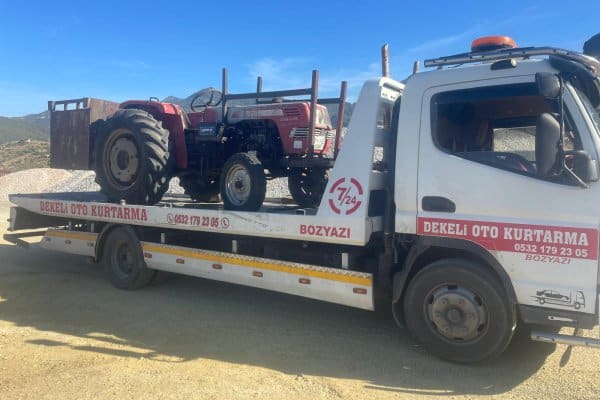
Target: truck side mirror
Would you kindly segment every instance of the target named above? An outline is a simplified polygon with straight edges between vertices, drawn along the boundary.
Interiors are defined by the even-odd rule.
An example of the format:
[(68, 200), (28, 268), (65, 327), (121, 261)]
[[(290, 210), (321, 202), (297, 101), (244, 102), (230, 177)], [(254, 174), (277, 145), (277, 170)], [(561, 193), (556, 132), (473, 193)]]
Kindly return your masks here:
[(535, 76), (536, 83), (539, 94), (544, 97), (548, 99), (558, 99), (561, 89), (561, 83), (559, 77), (555, 74), (547, 72), (538, 72)]
[(536, 125), (535, 155), (537, 172), (539, 176), (546, 177), (552, 176), (557, 161), (558, 153), (558, 145), (560, 138), (560, 124), (552, 114), (546, 113), (542, 113), (538, 118)]
[(595, 160), (592, 159), (586, 151), (582, 150), (577, 150), (573, 151), (564, 152), (568, 158), (569, 156), (573, 157), (572, 166), (573, 171), (583, 182), (587, 183), (595, 181), (598, 181), (599, 177), (597, 164)]

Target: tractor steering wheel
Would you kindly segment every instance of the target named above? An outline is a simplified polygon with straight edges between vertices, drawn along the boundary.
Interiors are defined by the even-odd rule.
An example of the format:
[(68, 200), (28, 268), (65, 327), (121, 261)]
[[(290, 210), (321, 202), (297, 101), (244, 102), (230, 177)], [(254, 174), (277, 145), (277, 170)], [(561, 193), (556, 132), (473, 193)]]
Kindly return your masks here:
[(194, 96), (190, 102), (190, 107), (193, 111), (197, 112), (202, 110), (208, 107), (214, 107), (220, 104), (222, 100), (222, 92), (213, 89), (208, 92), (209, 96), (208, 100), (204, 102), (200, 102), (199, 104), (195, 104), (198, 100), (207, 95), (207, 93), (202, 91), (198, 93)]

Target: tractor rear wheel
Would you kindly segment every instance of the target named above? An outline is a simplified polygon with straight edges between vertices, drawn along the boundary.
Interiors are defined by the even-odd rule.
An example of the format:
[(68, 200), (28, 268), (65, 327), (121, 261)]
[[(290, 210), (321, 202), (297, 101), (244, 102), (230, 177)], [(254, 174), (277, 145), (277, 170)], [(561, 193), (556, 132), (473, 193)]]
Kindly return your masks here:
[(328, 181), (328, 170), (323, 168), (296, 168), (291, 170), (290, 174), (288, 177), (288, 188), (295, 202), (302, 207), (307, 208), (313, 208), (319, 205)]
[(257, 211), (261, 207), (266, 195), (266, 179), (263, 166), (254, 154), (248, 153), (237, 153), (230, 157), (226, 162), (222, 171), (220, 184), (221, 190), (221, 196), (223, 200), (225, 209), (240, 211)]
[(143, 110), (133, 109), (125, 109), (118, 111), (111, 117), (98, 129), (93, 152), (93, 168), (96, 173), (96, 181), (100, 186), (102, 192), (108, 197), (109, 201), (117, 201), (124, 200), (128, 203), (150, 205), (158, 203), (168, 188), (172, 170), (172, 159), (169, 152), (169, 132), (151, 115)]

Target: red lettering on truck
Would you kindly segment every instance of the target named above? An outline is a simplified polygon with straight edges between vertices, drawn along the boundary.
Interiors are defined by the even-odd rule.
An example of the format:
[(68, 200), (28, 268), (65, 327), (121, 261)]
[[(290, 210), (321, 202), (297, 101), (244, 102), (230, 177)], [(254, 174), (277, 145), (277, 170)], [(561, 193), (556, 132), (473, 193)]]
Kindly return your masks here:
[(67, 205), (61, 202), (57, 201), (50, 201), (44, 200), (40, 202), (40, 211), (45, 213), (56, 214), (69, 214), (69, 209)]
[(305, 224), (301, 224), (298, 232), (302, 235), (314, 236), (325, 237), (346, 238), (350, 238), (351, 232), (350, 227), (340, 227), (319, 225)]
[(50, 201), (44, 200), (40, 202), (40, 212), (50, 214), (59, 214), (67, 216), (89, 216), (110, 219), (129, 221), (148, 221), (147, 209), (142, 208), (132, 207), (117, 205), (110, 205), (94, 204), (90, 205), (83, 203), (65, 203), (58, 201)]
[(598, 229), (588, 228), (520, 224), (483, 221), (459, 220), (419, 217), (418, 222), (418, 235), (458, 238), (474, 242), (489, 250), (543, 255), (550, 256), (598, 260)]
[(91, 215), (95, 217), (110, 219), (115, 219), (129, 221), (148, 221), (147, 210), (143, 208), (121, 206), (119, 205), (91, 205)]

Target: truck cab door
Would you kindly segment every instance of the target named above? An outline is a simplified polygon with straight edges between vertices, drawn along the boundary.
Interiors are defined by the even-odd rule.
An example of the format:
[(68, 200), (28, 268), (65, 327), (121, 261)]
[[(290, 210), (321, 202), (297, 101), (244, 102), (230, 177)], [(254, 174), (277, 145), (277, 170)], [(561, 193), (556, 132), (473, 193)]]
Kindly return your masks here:
[[(581, 301), (542, 303), (536, 293), (551, 291), (569, 296), (577, 294), (582, 298), (595, 299), (598, 273), (598, 231), (600, 211), (600, 182), (590, 182), (586, 189), (564, 177), (550, 178), (540, 175), (536, 158), (536, 126), (542, 114), (555, 112), (550, 103), (538, 94), (533, 75), (483, 80), (433, 87), (426, 91), (422, 100), (418, 171), (418, 199), (417, 230), (419, 235), (434, 236), (474, 243), (483, 251), (492, 255), (510, 279), (519, 304), (592, 314), (596, 311), (594, 302)], [(566, 122), (565, 149), (586, 151), (597, 165), (596, 138), (572, 87), (565, 90)]]

